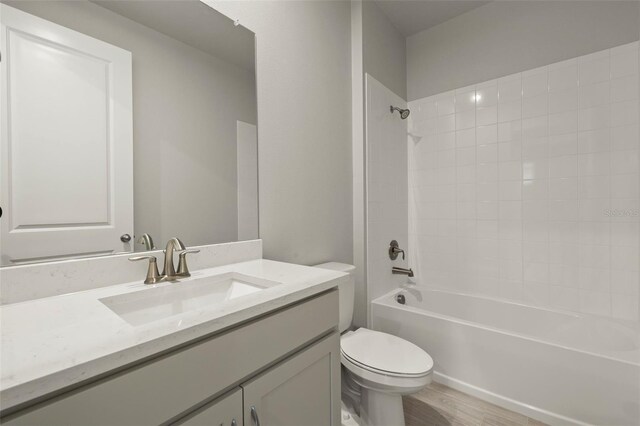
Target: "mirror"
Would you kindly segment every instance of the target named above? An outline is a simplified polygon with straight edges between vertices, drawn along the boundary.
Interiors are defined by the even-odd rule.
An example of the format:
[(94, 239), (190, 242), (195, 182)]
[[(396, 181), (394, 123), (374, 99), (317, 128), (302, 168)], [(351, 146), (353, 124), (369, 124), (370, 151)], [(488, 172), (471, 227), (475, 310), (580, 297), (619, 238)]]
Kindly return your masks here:
[(0, 154), (1, 258), (2, 266), (152, 249), (152, 244), (161, 249), (170, 237), (176, 236), (189, 246), (258, 239), (257, 122), (254, 34), (200, 1), (2, 1), (1, 82), (2, 137)]

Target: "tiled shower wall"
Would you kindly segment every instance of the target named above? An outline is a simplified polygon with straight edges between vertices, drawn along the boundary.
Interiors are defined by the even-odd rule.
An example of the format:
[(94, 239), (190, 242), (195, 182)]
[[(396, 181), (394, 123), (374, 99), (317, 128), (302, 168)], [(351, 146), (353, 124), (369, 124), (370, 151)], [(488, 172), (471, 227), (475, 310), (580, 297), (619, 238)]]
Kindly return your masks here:
[(639, 299), (639, 218), (638, 46), (637, 42), (410, 102), (409, 146), (409, 252), (420, 284), (509, 299), (545, 307), (559, 308), (638, 321)]

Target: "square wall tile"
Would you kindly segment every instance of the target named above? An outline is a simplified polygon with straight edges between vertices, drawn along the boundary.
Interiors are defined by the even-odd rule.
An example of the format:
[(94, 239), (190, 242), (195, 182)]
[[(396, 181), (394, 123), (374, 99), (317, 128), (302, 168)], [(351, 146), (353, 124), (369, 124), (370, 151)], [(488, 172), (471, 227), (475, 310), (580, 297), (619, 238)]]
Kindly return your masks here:
[(578, 87), (573, 87), (568, 89), (560, 91), (550, 93), (548, 97), (548, 113), (557, 113), (567, 111), (578, 110)]
[(625, 50), (615, 51), (615, 48), (612, 52), (611, 59), (611, 78), (613, 79), (631, 75), (638, 74), (638, 49), (637, 46)]
[(478, 126), (484, 126), (498, 123), (497, 122), (497, 106), (492, 104), (491, 106), (479, 107), (476, 111), (476, 122)]
[(520, 100), (513, 101), (509, 101), (499, 102), (498, 107), (498, 122), (503, 123), (521, 119), (521, 111), (522, 104)]
[(638, 75), (636, 74), (612, 80), (610, 84), (610, 100), (614, 103), (625, 101), (636, 100), (638, 99)]
[(612, 150), (616, 151), (636, 149), (640, 148), (639, 127), (636, 123), (636, 125), (631, 125), (612, 127), (611, 132)]
[(578, 138), (576, 133), (570, 133), (566, 134), (556, 135), (549, 136), (549, 157), (554, 157), (571, 155), (575, 155), (578, 151)]
[(498, 153), (497, 144), (488, 144), (484, 145), (477, 145), (477, 163), (494, 163), (498, 161)]
[(611, 83), (607, 80), (592, 84), (580, 85), (578, 93), (578, 107), (581, 109), (604, 105), (610, 102)]
[(549, 178), (549, 199), (556, 200), (571, 200), (579, 198), (579, 182), (577, 177), (562, 177), (558, 178)]
[(589, 153), (607, 151), (611, 150), (611, 130), (608, 128), (603, 128), (601, 129), (584, 131), (578, 133), (578, 143), (577, 145), (579, 153)]
[(530, 98), (542, 95), (546, 95), (548, 91), (548, 71), (546, 67), (539, 68), (530, 72), (524, 72), (522, 75), (522, 92), (524, 98)]
[(476, 113), (474, 109), (469, 110), (460, 111), (455, 114), (455, 122), (456, 130), (460, 130), (465, 129), (474, 128), (476, 124), (476, 120), (475, 115)]
[(639, 117), (638, 116), (638, 101), (636, 99), (632, 100), (612, 103), (610, 109), (610, 125), (614, 127), (627, 125), (638, 124)]
[(455, 96), (455, 111), (458, 112), (472, 110), (476, 107), (476, 96), (475, 89), (468, 91), (466, 87), (464, 90), (460, 92), (456, 91)]
[(578, 71), (578, 84), (581, 86), (589, 85), (608, 80), (610, 76), (610, 60), (609, 51), (602, 55), (599, 51), (595, 57), (582, 58), (579, 60)]
[(546, 116), (549, 111), (549, 101), (546, 92), (540, 95), (529, 97), (525, 97), (522, 102), (522, 118), (526, 118), (542, 116)]
[(563, 67), (550, 69), (548, 75), (548, 81), (549, 93), (559, 92), (575, 88), (578, 86), (578, 72), (577, 63), (571, 63)]
[(497, 103), (498, 99), (497, 81), (493, 79), (493, 81), (480, 84), (476, 86), (476, 107), (484, 107), (498, 104)]
[(498, 79), (498, 102), (503, 103), (517, 101), (519, 102), (522, 97), (522, 79), (520, 74), (514, 74), (514, 75)]
[(437, 96), (436, 98), (437, 110), (437, 116), (452, 115), (455, 111), (455, 92), (448, 92)]
[(545, 178), (541, 179), (524, 180), (522, 183), (522, 195), (524, 200), (546, 200), (549, 196), (549, 180)]
[(484, 145), (488, 144), (497, 143), (498, 140), (497, 125), (488, 125), (484, 126), (478, 126), (476, 129), (476, 140), (478, 145)]

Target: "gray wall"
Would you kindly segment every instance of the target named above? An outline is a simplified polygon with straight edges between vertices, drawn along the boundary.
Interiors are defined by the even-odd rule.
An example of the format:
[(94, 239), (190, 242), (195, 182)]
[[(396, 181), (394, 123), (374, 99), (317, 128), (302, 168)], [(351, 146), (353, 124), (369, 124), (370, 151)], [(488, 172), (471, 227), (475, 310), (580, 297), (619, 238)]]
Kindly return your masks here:
[(352, 0), (351, 5), (351, 76), (352, 130), (352, 172), (353, 240), (353, 264), (355, 268), (355, 299), (353, 325), (366, 327), (368, 306), (367, 299), (366, 272), (366, 240), (365, 171), (366, 167), (364, 139), (364, 81), (363, 46), (363, 23), (362, 0)]
[(405, 39), (383, 13), (375, 2), (355, 0), (351, 2), (352, 108), (353, 202), (353, 263), (356, 267), (355, 278), (356, 282), (355, 293), (354, 326), (367, 326), (368, 317), (367, 276), (367, 235), (365, 185), (365, 177), (366, 163), (365, 158), (364, 123), (365, 100), (364, 93), (364, 73), (369, 74), (382, 83), (401, 98), (406, 99), (406, 58)]
[(407, 51), (408, 100), (413, 100), (456, 88), (461, 87), (597, 51), (639, 39), (640, 29), (639, 13), (640, 2), (586, 1), (496, 1), (480, 7), (408, 38)]
[(364, 72), (369, 74), (403, 99), (407, 99), (407, 78), (406, 57), (405, 38), (392, 24), (374, 1), (362, 1), (363, 60), (364, 64)]
[(29, 1), (6, 3), (35, 15), (131, 51), (133, 60), (134, 176), (134, 226), (136, 234), (151, 233), (158, 247), (173, 236), (179, 236), (188, 246), (237, 240), (237, 191), (236, 130), (237, 120), (256, 124), (255, 77), (253, 73), (221, 60), (98, 6), (87, 2), (50, 2)]
[(213, 6), (256, 33), (259, 133), (260, 234), (264, 241), (264, 254), (267, 258), (309, 265), (330, 260), (352, 262), (351, 109), (350, 2), (316, 1), (208, 1)]

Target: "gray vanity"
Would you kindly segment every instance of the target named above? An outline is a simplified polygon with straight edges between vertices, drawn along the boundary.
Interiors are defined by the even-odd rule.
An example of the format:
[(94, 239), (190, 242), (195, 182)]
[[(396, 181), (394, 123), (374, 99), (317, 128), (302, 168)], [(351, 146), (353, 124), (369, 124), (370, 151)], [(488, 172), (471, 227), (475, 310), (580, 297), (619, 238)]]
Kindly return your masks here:
[[(105, 266), (104, 261), (128, 268), (127, 273), (141, 278), (127, 282), (6, 304), (0, 307), (3, 323), (2, 334), (3, 376), (1, 384), (2, 422), (8, 425), (150, 425), (154, 424), (225, 425), (293, 424), (340, 425), (340, 365), (337, 285), (346, 277), (342, 273), (242, 256), (244, 246), (247, 253), (259, 253), (260, 241), (203, 246), (198, 258), (194, 257), (192, 276), (183, 280), (150, 285), (143, 284), (145, 265), (127, 262), (125, 255), (104, 259), (76, 260), (58, 264), (56, 273), (52, 264), (29, 266), (19, 274), (35, 277), (43, 273), (52, 275), (52, 283), (72, 275), (81, 280), (83, 263), (94, 262), (95, 269)], [(181, 292), (203, 296), (195, 292), (225, 284), (225, 280), (258, 288), (256, 292), (232, 297), (228, 291), (221, 301), (203, 306), (190, 304), (193, 298), (180, 298)], [(160, 309), (166, 303), (152, 294), (167, 291), (175, 301), (171, 311)], [(17, 269), (7, 267), (1, 271), (3, 279), (13, 280)], [(127, 309), (113, 305), (114, 297), (127, 301)], [(64, 309), (56, 320), (46, 321), (52, 313)], [(9, 293), (13, 300), (19, 300), (20, 295)]]
[(90, 380), (84, 385), (23, 409), (3, 418), (3, 425), (149, 425), (166, 423), (192, 425), (227, 425), (292, 424), (339, 425), (340, 366), (339, 335), (336, 330), (338, 314), (337, 291), (332, 290), (296, 303), (188, 344), (105, 374), (103, 378)]

